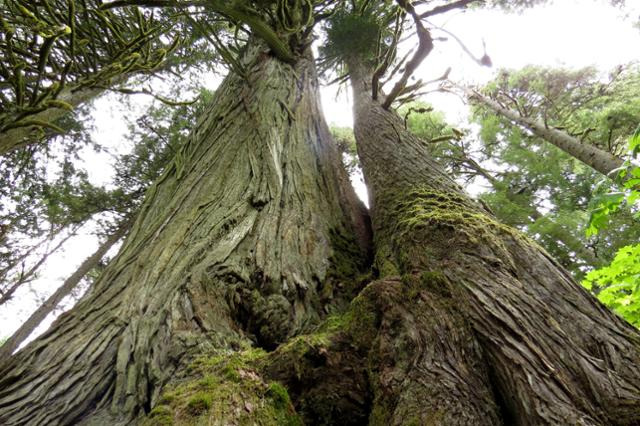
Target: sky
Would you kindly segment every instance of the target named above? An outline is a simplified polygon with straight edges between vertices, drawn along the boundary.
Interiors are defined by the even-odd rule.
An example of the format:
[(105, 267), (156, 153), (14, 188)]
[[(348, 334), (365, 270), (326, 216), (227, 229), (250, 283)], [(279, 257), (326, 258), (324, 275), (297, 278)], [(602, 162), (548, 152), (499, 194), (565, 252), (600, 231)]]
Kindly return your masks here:
[[(604, 71), (611, 69), (617, 65), (639, 59), (640, 30), (633, 27), (633, 20), (623, 20), (621, 12), (610, 6), (605, 1), (587, 0), (558, 0), (553, 4), (533, 9), (519, 15), (483, 10), (464, 13), (453, 13), (432, 23), (457, 35), (473, 53), (480, 57), (483, 52), (483, 41), (494, 65), (490, 68), (480, 67), (465, 54), (454, 41), (438, 42), (434, 50), (418, 70), (416, 76), (426, 81), (440, 76), (448, 66), (453, 67), (449, 79), (466, 84), (481, 84), (490, 80), (498, 68), (520, 68), (529, 64), (577, 68), (593, 65)], [(92, 226), (88, 226), (65, 245), (63, 252), (53, 256), (47, 264), (41, 278), (28, 288), (21, 289), (12, 301), (0, 307), (0, 338), (10, 336), (37, 306), (37, 301), (52, 293), (99, 244), (90, 231)], [(108, 95), (96, 101), (94, 115), (96, 129), (93, 135), (97, 142), (109, 146), (112, 152), (125, 152), (128, 148), (125, 115), (139, 115), (151, 100), (140, 95), (133, 101), (134, 111), (123, 110), (113, 95)], [(331, 125), (352, 127), (351, 101), (347, 89), (336, 94), (337, 87), (323, 87), (321, 94), (326, 119)], [(459, 97), (441, 93), (428, 95), (425, 100), (444, 112), (451, 122), (464, 122), (468, 109)], [(84, 155), (90, 178), (94, 183), (108, 183), (112, 175), (113, 158), (107, 155), (88, 152)], [(631, 15), (638, 22), (640, 15), (640, 0), (628, 0), (632, 5)], [(356, 190), (363, 198), (366, 190), (356, 177)], [(43, 332), (54, 318), (50, 316), (37, 331)], [(436, 36), (446, 34), (433, 30)], [(214, 87), (217, 80), (212, 80), (209, 85)]]

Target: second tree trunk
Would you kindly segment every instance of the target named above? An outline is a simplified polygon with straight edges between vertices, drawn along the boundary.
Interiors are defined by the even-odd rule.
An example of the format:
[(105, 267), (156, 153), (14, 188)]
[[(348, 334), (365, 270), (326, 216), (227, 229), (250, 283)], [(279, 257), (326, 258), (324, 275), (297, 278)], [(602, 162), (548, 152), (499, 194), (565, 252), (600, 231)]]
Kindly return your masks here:
[[(540, 247), (518, 232), (497, 222), (481, 205), (473, 200), (430, 158), (427, 146), (405, 130), (402, 120), (392, 111), (385, 110), (370, 97), (371, 72), (353, 62), (350, 69), (354, 93), (355, 133), (359, 156), (370, 195), (375, 243), (375, 264), (381, 277), (399, 276), (422, 283), (425, 296), (448, 307), (433, 319), (433, 342), (448, 341), (445, 324), (469, 324), (473, 331), (467, 338), (480, 346), (482, 355), (474, 359), (475, 374), (486, 378), (483, 385), (491, 392), (505, 424), (535, 425), (552, 424), (632, 425), (640, 421), (640, 333), (604, 307), (581, 287)], [(470, 373), (463, 362), (455, 362), (460, 352), (469, 358), (473, 353), (449, 348), (450, 355), (432, 361), (431, 368), (437, 371), (448, 365), (441, 377), (447, 378), (432, 399), (458, 400), (463, 395), (467, 398), (461, 406), (444, 406), (422, 402), (413, 409), (420, 411), (423, 423), (436, 416), (447, 421), (438, 424), (469, 424), (463, 413), (477, 413), (473, 424), (493, 424), (493, 414), (479, 413), (472, 393), (464, 391)], [(400, 424), (401, 418), (392, 410), (387, 410), (389, 423)], [(405, 381), (416, 380), (407, 372)], [(400, 393), (397, 404), (405, 401)]]

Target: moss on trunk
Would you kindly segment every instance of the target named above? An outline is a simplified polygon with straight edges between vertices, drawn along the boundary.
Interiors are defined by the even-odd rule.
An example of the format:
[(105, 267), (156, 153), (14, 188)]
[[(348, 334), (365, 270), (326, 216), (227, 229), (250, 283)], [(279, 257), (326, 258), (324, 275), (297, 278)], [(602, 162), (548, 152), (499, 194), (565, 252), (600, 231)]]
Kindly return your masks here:
[[(381, 277), (398, 274), (426, 287), (431, 301), (439, 304), (439, 318), (431, 323), (432, 342), (448, 341), (442, 357), (449, 360), (466, 340), (453, 341), (450, 336), (470, 325), (468, 337), (478, 347), (478, 357), (472, 358), (469, 371), (460, 363), (454, 363), (453, 371), (475, 374), (485, 378), (475, 389), (483, 389), (505, 423), (524, 425), (556, 424), (627, 425), (640, 423), (640, 374), (636, 366), (640, 361), (640, 333), (609, 311), (571, 279), (570, 275), (539, 246), (516, 231), (497, 222), (483, 206), (469, 197), (432, 159), (423, 143), (405, 129), (402, 119), (372, 99), (370, 90), (371, 72), (356, 61), (349, 64), (354, 91), (355, 133), (359, 155), (372, 200), (372, 220), (375, 239), (375, 264)], [(461, 398), (454, 386), (466, 383), (464, 377), (451, 377), (450, 385), (430, 390), (430, 402), (407, 401), (424, 424), (483, 424), (491, 417), (478, 416), (470, 423), (466, 415), (479, 405), (475, 395), (469, 392), (465, 407), (445, 406), (435, 409), (433, 401)], [(433, 369), (442, 364), (441, 357), (427, 363)], [(410, 371), (398, 373), (406, 382), (412, 380)]]

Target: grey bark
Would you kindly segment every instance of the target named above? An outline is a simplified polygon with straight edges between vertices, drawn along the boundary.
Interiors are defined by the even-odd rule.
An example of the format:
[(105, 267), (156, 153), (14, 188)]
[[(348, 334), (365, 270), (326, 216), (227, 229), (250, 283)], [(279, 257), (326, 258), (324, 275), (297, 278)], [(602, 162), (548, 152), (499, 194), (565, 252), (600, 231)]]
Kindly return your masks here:
[(22, 343), (58, 305), (61, 301), (73, 291), (87, 273), (97, 266), (106, 253), (121, 239), (122, 239), (130, 227), (130, 223), (126, 223), (121, 226), (103, 242), (93, 254), (84, 260), (74, 273), (37, 309), (31, 315), (4, 343), (0, 348), (0, 360), (8, 359), (11, 355)]
[(0, 423), (14, 425), (102, 424), (130, 424), (154, 405), (162, 386), (196, 354), (216, 349), (222, 350), (255, 344), (271, 347), (316, 323), (341, 295), (323, 296), (334, 278), (332, 263), (349, 259), (354, 268), (363, 260), (368, 237), (365, 210), (356, 198), (321, 115), (313, 60), (305, 55), (293, 66), (277, 61), (258, 43), (252, 43), (242, 60), (248, 71), (247, 80), (230, 74), (216, 92), (215, 101), (195, 125), (189, 139), (167, 171), (148, 191), (144, 205), (121, 249), (89, 293), (70, 311), (60, 317), (47, 333), (24, 348), (0, 368)]
[[(489, 212), (473, 200), (430, 158), (427, 148), (404, 128), (402, 120), (393, 112), (383, 109), (370, 95), (370, 72), (358, 63), (350, 63), (350, 71), (354, 90), (355, 136), (366, 182), (370, 192), (376, 256), (375, 263), (381, 276), (441, 274), (446, 278), (442, 287), (453, 286), (457, 310), (473, 327), (472, 337), (481, 345), (484, 361), (480, 365), (487, 375), (504, 424), (535, 425), (579, 424), (586, 425), (631, 425), (640, 423), (640, 332), (607, 309), (573, 280), (570, 275), (541, 248), (516, 231), (496, 222)], [(451, 413), (442, 413), (449, 421), (436, 424), (483, 424), (488, 421), (480, 416), (470, 423), (458, 412), (473, 412), (477, 404), (470, 398), (467, 407), (447, 408)], [(454, 399), (458, 394), (455, 387), (465, 383), (454, 379), (440, 391)], [(453, 359), (452, 371), (466, 371)], [(424, 420), (434, 415), (433, 411), (426, 410), (421, 413)], [(436, 333), (443, 341), (448, 336)], [(436, 361), (434, 368), (444, 365)]]
[(624, 160), (596, 147), (588, 143), (584, 143), (578, 139), (562, 131), (547, 126), (542, 121), (522, 116), (516, 111), (511, 109), (505, 108), (492, 99), (475, 91), (465, 88), (464, 91), (470, 99), (475, 99), (512, 122), (529, 130), (539, 137), (554, 145), (566, 153), (584, 163), (600, 173), (613, 179), (617, 177), (613, 175), (617, 169), (623, 166)]

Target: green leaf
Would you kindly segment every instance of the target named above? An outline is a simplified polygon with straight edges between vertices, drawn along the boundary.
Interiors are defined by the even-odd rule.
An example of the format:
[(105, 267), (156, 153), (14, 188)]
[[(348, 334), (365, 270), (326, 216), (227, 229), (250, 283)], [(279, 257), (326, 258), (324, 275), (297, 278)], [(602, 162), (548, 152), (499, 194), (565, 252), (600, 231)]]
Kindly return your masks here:
[(640, 152), (640, 126), (639, 124), (629, 141), (629, 149), (631, 153), (633, 158), (635, 158)]
[(611, 264), (602, 268), (589, 272), (581, 284), (586, 288), (594, 292), (600, 301), (618, 313), (631, 323), (640, 327), (640, 243), (629, 246), (622, 247), (617, 253)]

